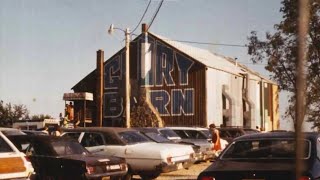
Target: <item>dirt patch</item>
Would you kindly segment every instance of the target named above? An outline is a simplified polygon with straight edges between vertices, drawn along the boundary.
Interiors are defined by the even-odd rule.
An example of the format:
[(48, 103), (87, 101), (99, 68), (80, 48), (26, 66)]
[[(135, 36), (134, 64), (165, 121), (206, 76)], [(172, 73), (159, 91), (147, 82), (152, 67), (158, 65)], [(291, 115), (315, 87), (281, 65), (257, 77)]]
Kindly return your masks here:
[[(197, 178), (200, 173), (201, 172), (209, 166), (210, 166), (212, 162), (203, 162), (201, 163), (192, 165), (189, 169), (183, 169), (176, 171), (175, 171), (168, 173), (163, 173), (156, 179), (159, 180), (186, 180), (197, 179)], [(142, 179), (138, 176), (134, 176), (134, 178), (135, 180), (139, 180)]]

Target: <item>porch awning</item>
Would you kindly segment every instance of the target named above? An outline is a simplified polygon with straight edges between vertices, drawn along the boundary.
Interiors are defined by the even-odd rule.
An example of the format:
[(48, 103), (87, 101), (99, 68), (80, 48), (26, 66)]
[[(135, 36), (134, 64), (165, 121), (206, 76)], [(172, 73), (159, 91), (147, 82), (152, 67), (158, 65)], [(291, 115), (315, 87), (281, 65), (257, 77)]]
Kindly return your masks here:
[(68, 101), (83, 100), (93, 101), (93, 95), (92, 93), (84, 92), (80, 92), (76, 93), (64, 93), (63, 98), (63, 100)]

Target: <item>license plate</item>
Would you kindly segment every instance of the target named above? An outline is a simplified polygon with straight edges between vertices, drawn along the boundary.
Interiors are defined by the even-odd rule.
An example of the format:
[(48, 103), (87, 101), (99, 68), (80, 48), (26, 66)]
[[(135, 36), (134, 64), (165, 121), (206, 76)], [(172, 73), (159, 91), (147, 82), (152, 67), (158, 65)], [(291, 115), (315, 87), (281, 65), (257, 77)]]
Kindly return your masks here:
[(264, 179), (241, 179), (244, 180), (266, 180)]
[(109, 168), (111, 170), (113, 170), (120, 169), (120, 165), (110, 165)]
[(110, 177), (102, 177), (102, 180), (110, 180)]

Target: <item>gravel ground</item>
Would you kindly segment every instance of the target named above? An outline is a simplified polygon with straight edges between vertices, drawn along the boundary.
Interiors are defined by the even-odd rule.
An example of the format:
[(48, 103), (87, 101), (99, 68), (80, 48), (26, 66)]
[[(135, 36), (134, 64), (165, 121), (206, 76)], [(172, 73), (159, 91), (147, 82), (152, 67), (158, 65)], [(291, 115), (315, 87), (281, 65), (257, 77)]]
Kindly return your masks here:
[[(202, 171), (208, 167), (213, 162), (203, 162), (201, 163), (195, 164), (188, 169), (189, 170), (183, 169), (179, 170), (168, 173), (163, 173), (155, 180), (182, 180), (189, 179), (187, 180), (193, 179), (197, 179), (197, 177), (200, 173)], [(140, 176), (134, 176), (134, 178), (135, 180), (139, 180), (141, 179)]]

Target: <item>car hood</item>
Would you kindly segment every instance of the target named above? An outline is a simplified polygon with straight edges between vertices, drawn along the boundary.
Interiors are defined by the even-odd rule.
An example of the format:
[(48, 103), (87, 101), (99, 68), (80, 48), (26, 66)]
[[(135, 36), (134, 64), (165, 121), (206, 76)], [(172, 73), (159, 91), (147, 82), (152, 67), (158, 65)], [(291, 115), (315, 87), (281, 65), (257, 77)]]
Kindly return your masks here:
[(145, 143), (140, 143), (132, 145), (128, 145), (127, 148), (127, 153), (129, 153), (144, 157), (152, 157), (150, 158), (158, 157), (158, 159), (161, 155), (161, 157), (165, 156), (165, 159), (169, 154), (172, 156), (178, 156), (189, 155), (194, 152), (191, 146), (189, 145), (174, 144), (166, 143), (162, 143), (149, 142)]
[(200, 147), (200, 151), (204, 152), (209, 151), (211, 151), (213, 146), (213, 144), (208, 142), (207, 140), (199, 139), (183, 139), (182, 142), (191, 143), (192, 143), (197, 146)]
[(122, 158), (115, 157), (111, 156), (102, 155), (92, 154), (85, 155), (79, 154), (75, 154), (73, 155), (63, 156), (63, 158), (78, 160), (85, 161), (87, 165), (91, 165), (106, 164), (117, 164), (125, 162), (126, 161)]

